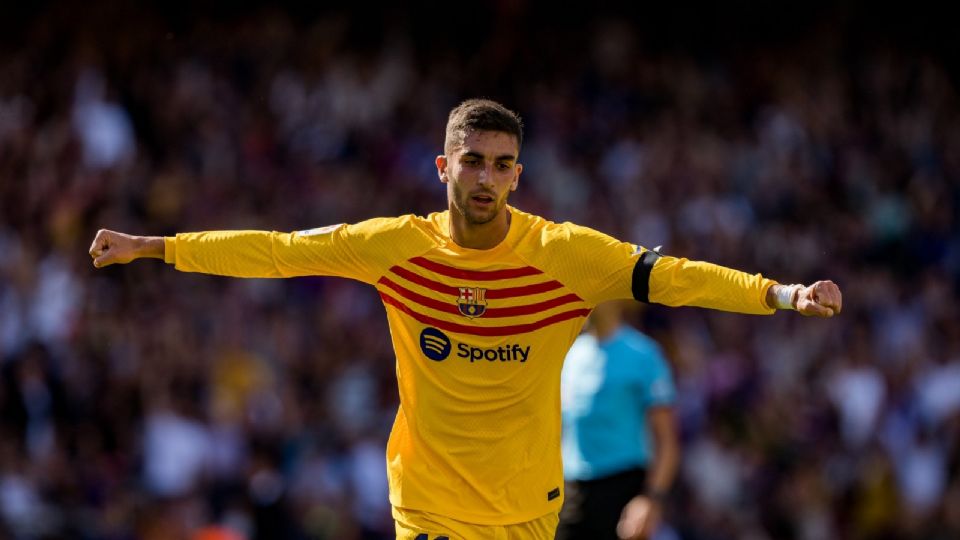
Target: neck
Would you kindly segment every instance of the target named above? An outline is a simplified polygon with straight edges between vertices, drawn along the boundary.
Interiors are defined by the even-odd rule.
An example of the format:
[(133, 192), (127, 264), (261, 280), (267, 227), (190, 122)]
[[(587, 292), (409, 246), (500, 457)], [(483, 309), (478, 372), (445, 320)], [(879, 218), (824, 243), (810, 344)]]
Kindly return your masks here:
[(590, 330), (593, 335), (595, 335), (598, 340), (602, 341), (607, 339), (613, 335), (619, 327), (620, 323), (615, 319), (606, 319), (608, 318), (597, 317), (596, 319), (592, 319)]
[(500, 244), (506, 237), (509, 231), (511, 219), (511, 213), (505, 209), (492, 220), (486, 223), (480, 224), (470, 223), (451, 203), (450, 208), (450, 236), (456, 244), (464, 248), (481, 250), (490, 249)]

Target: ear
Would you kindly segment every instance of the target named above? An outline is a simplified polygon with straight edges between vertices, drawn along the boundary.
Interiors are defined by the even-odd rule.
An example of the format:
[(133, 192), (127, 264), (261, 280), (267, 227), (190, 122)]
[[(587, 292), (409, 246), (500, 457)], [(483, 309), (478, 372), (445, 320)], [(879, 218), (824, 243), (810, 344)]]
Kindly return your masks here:
[(439, 177), (442, 183), (448, 183), (447, 169), (448, 161), (446, 155), (437, 155), (435, 162)]
[(523, 169), (523, 165), (517, 162), (516, 166), (516, 173), (513, 181), (510, 186), (510, 191), (516, 191), (520, 175)]

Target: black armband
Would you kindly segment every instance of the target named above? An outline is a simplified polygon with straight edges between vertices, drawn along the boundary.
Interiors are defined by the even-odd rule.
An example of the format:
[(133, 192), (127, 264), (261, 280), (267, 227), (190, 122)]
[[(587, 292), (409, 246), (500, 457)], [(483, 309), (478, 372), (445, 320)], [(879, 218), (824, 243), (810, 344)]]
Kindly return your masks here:
[(637, 262), (634, 268), (632, 276), (632, 292), (635, 299), (640, 302), (649, 303), (649, 278), (654, 265), (661, 256), (657, 251), (648, 250), (642, 253)]

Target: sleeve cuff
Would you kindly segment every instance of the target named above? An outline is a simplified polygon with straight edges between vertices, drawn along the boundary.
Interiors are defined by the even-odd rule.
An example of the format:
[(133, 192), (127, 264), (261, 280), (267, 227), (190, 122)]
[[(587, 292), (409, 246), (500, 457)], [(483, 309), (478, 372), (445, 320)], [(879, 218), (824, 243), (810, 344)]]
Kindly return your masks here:
[(767, 295), (770, 288), (774, 285), (778, 285), (778, 282), (770, 279), (765, 279), (765, 284), (761, 288), (760, 304), (767, 310), (767, 314), (771, 314), (776, 313), (777, 309), (768, 305), (767, 300)]
[(164, 259), (165, 263), (172, 264), (176, 265), (176, 237), (164, 237)]

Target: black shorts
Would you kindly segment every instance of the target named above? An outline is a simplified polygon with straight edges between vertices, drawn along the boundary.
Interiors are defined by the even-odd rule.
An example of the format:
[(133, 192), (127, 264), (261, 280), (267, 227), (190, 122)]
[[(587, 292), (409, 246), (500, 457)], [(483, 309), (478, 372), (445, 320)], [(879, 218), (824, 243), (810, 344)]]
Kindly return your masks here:
[(565, 483), (565, 502), (560, 514), (560, 522), (556, 536), (557, 540), (592, 540), (617, 539), (616, 527), (624, 507), (633, 497), (644, 493), (646, 486), (646, 470), (642, 468), (634, 468), (609, 476), (589, 481), (573, 481)]

